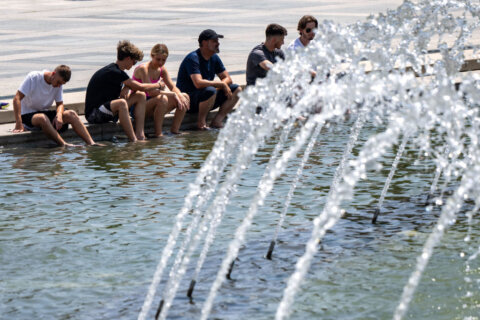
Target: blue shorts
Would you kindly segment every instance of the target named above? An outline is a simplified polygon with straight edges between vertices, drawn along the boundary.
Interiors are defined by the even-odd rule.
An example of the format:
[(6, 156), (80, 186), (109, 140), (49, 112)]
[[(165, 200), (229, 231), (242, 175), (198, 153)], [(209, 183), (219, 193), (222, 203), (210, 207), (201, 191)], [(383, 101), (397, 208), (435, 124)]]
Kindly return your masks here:
[[(227, 100), (227, 96), (225, 94), (223, 90), (218, 90), (214, 87), (210, 86), (210, 87), (203, 88), (189, 93), (188, 94), (190, 98), (190, 109), (186, 112), (191, 113), (198, 113), (200, 103), (209, 99), (216, 93), (216, 96), (213, 109), (214, 109), (220, 106)], [(234, 93), (240, 85), (234, 84), (229, 85), (229, 86), (232, 93)]]
[[(53, 125), (53, 121), (57, 114), (56, 110), (47, 110), (45, 111), (39, 111), (25, 114), (21, 115), (23, 125), (24, 125), (25, 129), (30, 130), (31, 130), (36, 127), (31, 122), (34, 115), (37, 114), (41, 113), (46, 115), (52, 123)], [(68, 124), (66, 123), (58, 130), (56, 131), (61, 132), (59, 133), (66, 131), (68, 128)]]

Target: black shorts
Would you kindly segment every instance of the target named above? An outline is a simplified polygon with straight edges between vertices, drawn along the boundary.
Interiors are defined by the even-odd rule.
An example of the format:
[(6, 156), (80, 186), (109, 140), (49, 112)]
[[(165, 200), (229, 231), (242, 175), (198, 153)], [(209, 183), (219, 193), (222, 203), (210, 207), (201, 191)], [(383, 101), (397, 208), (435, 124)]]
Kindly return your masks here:
[[(116, 123), (118, 120), (118, 115), (114, 115), (110, 107), (110, 102), (107, 102), (102, 105), (98, 108), (94, 108), (89, 115), (86, 116), (87, 121), (90, 123), (100, 124), (103, 123), (112, 122)], [(135, 118), (134, 115), (135, 105), (132, 105), (129, 109), (129, 113), (131, 117), (131, 118)]]
[[(22, 122), (27, 130), (31, 130), (36, 127), (32, 124), (32, 119), (35, 114), (39, 114), (41, 113), (46, 115), (49, 119), (52, 124), (53, 124), (53, 120), (55, 119), (57, 113), (56, 110), (48, 110), (44, 111), (39, 111), (25, 114), (21, 115), (22, 121)], [(66, 123), (58, 130), (56, 131), (61, 132), (59, 133), (66, 131), (68, 128), (68, 124)]]
[[(191, 113), (198, 113), (199, 107), (199, 103), (207, 100), (216, 94), (216, 96), (213, 109), (214, 109), (220, 106), (227, 100), (227, 96), (225, 94), (223, 90), (218, 90), (214, 87), (208, 87), (204, 88), (188, 93), (190, 100), (190, 109), (186, 112)], [(239, 86), (236, 84), (231, 84), (230, 87), (232, 94), (236, 91)]]
[(89, 123), (93, 123), (98, 124), (112, 122), (116, 123), (118, 120), (118, 116), (113, 115), (113, 113), (110, 108), (110, 102), (108, 102), (98, 107), (93, 109), (90, 113), (91, 114), (86, 115), (86, 118)]

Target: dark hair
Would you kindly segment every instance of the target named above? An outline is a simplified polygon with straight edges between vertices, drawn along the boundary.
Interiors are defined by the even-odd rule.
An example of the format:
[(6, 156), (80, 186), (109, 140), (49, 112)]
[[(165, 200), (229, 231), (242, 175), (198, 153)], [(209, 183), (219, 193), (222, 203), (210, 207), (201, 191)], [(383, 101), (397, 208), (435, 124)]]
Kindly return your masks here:
[(67, 82), (70, 80), (71, 76), (71, 68), (65, 65), (60, 65), (55, 68), (55, 72), (66, 82)]
[(318, 28), (318, 22), (316, 18), (310, 15), (304, 15), (299, 21), (298, 23), (297, 30), (300, 31), (306, 28), (306, 25), (311, 22), (314, 22), (315, 24), (315, 28)]
[(143, 52), (129, 41), (128, 40), (119, 41), (119, 42), (117, 46), (117, 58), (118, 60), (122, 60), (128, 57), (130, 57), (132, 60), (139, 61), (143, 60)]
[(266, 36), (268, 39), (268, 37), (280, 35), (285, 36), (287, 35), (287, 30), (282, 26), (278, 24), (273, 23), (268, 25), (265, 31)]

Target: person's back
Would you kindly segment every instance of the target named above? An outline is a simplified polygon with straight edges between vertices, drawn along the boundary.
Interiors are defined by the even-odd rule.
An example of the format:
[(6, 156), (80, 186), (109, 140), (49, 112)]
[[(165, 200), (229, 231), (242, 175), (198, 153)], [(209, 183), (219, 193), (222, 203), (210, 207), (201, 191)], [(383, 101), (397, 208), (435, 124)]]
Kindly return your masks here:
[(110, 64), (96, 71), (90, 80), (87, 87), (85, 105), (85, 114), (87, 118), (95, 108), (118, 98), (122, 88), (122, 83), (129, 78), (128, 74), (121, 70), (116, 63), (110, 63)]

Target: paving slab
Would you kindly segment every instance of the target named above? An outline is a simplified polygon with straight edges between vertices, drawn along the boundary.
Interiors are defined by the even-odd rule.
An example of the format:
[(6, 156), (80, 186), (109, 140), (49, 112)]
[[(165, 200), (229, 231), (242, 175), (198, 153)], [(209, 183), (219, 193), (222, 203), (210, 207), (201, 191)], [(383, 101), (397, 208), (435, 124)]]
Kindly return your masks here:
[(154, 43), (165, 43), (169, 47), (170, 55), (166, 65), (171, 75), (176, 76), (180, 62), (186, 54), (198, 47), (197, 36), (203, 29), (212, 28), (226, 37), (220, 41), (221, 57), (230, 73), (244, 73), (246, 61), (250, 50), (264, 39), (265, 26), (275, 21), (288, 29), (287, 44), (297, 37), (296, 26), (299, 18), (305, 14), (312, 14), (320, 20), (328, 19), (341, 23), (351, 23), (364, 18), (372, 13), (382, 12), (398, 7), (402, 1), (396, 0), (352, 0), (328, 1), (306, 0), (302, 1), (278, 0), (252, 1), (179, 1), (167, 0), (159, 2), (140, 0), (95, 0), (91, 1), (53, 0), (0, 0), (3, 14), (0, 22), (0, 100), (13, 96), (26, 74), (33, 70), (51, 69), (60, 64), (67, 64), (73, 69), (72, 78), (65, 88), (66, 92), (84, 90), (93, 72), (116, 59), (116, 46), (119, 40), (128, 39), (144, 51), (146, 62), (149, 58), (149, 52)]
[[(11, 106), (6, 110), (0, 110), (0, 144), (7, 144), (31, 141), (44, 135), (27, 133), (18, 135), (10, 133), (14, 119), (12, 109), (12, 98), (27, 73), (33, 70), (53, 69), (57, 64), (68, 64), (72, 69), (72, 78), (64, 87), (64, 101), (67, 108), (83, 114), (85, 90), (89, 80), (95, 71), (116, 59), (116, 46), (119, 40), (128, 39), (144, 51), (144, 61), (148, 61), (150, 48), (156, 43), (166, 43), (170, 53), (166, 66), (175, 81), (179, 65), (184, 56), (198, 47), (197, 36), (203, 29), (211, 28), (226, 36), (220, 43), (220, 56), (235, 82), (245, 84), (245, 64), (251, 48), (264, 40), (264, 31), (267, 24), (275, 22), (285, 26), (289, 33), (285, 41), (286, 45), (297, 37), (296, 25), (300, 17), (306, 14), (314, 15), (319, 21), (330, 20), (346, 25), (363, 19), (369, 15), (396, 8), (404, 1), (396, 0), (346, 0), (330, 1), (306, 0), (302, 1), (276, 0), (234, 2), (202, 0), (193, 1), (179, 0), (166, 0), (157, 3), (143, 0), (60, 0), (0, 0), (0, 5), (5, 13), (0, 21), (0, 72), (0, 101), (10, 102)], [(90, 126), (89, 130), (103, 138), (107, 127)], [(195, 117), (186, 117), (183, 124), (190, 126)], [(480, 34), (473, 35), (473, 42), (480, 45)], [(168, 130), (169, 123), (167, 119), (164, 126)]]

